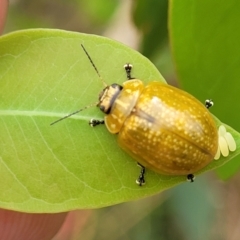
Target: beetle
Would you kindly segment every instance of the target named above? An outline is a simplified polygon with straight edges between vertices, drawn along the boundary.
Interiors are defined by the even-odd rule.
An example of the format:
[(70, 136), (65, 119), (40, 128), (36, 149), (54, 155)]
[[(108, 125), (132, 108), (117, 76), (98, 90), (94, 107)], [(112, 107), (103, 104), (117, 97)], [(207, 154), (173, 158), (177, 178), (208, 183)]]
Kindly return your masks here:
[[(141, 168), (139, 176), (136, 182), (141, 187), (145, 182), (145, 168), (150, 169), (161, 174), (178, 176), (185, 175), (189, 181), (193, 182), (195, 173), (203, 168), (213, 160), (218, 150), (218, 130), (214, 120), (208, 109), (213, 105), (212, 100), (206, 100), (205, 105), (188, 93), (162, 82), (153, 81), (145, 86), (142, 81), (131, 76), (132, 65), (128, 63), (124, 67), (128, 79), (121, 85), (114, 83), (110, 85), (106, 85), (99, 95), (99, 99), (96, 104), (105, 115), (104, 120), (91, 119), (89, 123), (93, 127), (104, 123), (110, 133), (118, 135), (118, 142), (119, 146), (136, 160)], [(90, 56), (82, 44), (83, 49), (100, 78), (100, 75)], [(90, 106), (84, 108), (63, 117), (52, 123), (51, 125), (75, 114)]]
[[(186, 175), (189, 180), (193, 181), (194, 177), (193, 173), (203, 168), (213, 160), (218, 148), (218, 134), (216, 125), (212, 117), (206, 107), (191, 95), (181, 90), (160, 82), (154, 81), (145, 86), (142, 81), (131, 77), (131, 73), (132, 65), (126, 63), (125, 68), (128, 80), (121, 85), (115, 84), (106, 87), (99, 96), (99, 101), (98, 106), (106, 115), (104, 119), (105, 124), (109, 132), (114, 134), (118, 134), (118, 142), (121, 148), (129, 154), (139, 163), (141, 170), (137, 182), (140, 186), (145, 183), (144, 174), (146, 168), (165, 175)], [(90, 125), (95, 126), (103, 122), (101, 121), (91, 120)], [(209, 101), (206, 101), (208, 107)]]

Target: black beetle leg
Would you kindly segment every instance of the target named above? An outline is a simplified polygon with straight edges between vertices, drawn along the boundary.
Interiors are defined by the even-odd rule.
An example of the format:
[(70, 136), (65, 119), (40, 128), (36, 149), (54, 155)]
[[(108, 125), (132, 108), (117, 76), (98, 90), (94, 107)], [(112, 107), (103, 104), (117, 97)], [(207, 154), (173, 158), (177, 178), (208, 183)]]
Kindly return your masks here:
[(195, 176), (192, 174), (188, 174), (187, 177), (187, 181), (194, 182)]
[(141, 168), (139, 176), (137, 180), (136, 179), (136, 183), (140, 186), (144, 185), (145, 183), (145, 176), (144, 178), (145, 172), (145, 167), (138, 163), (138, 166)]
[(214, 103), (212, 99), (208, 99), (206, 100), (205, 101), (205, 107), (208, 109), (214, 105)]
[(124, 65), (125, 70), (127, 75), (127, 78), (128, 80), (135, 79), (131, 77), (131, 71), (133, 66), (130, 64), (128, 63)]
[(104, 124), (104, 120), (100, 120), (92, 119), (89, 121), (89, 125), (92, 127), (94, 127), (101, 124)]

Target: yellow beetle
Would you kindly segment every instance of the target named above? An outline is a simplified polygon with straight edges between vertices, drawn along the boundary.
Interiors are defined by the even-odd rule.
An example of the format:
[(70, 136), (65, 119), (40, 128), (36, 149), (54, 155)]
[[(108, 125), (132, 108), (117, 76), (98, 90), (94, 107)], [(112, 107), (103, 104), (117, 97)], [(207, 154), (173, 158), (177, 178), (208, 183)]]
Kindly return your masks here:
[[(126, 63), (125, 68), (128, 80), (124, 82), (122, 86), (116, 83), (105, 87), (99, 96), (99, 101), (96, 105), (106, 114), (104, 121), (98, 120), (91, 120), (89, 124), (93, 126), (104, 123), (109, 131), (114, 134), (118, 134), (118, 142), (121, 148), (127, 152), (140, 164), (141, 171), (136, 183), (141, 186), (145, 183), (144, 174), (146, 168), (165, 175), (186, 175), (189, 180), (193, 182), (194, 176), (193, 174), (207, 165), (214, 159), (218, 149), (218, 132), (217, 127), (208, 109), (213, 103), (207, 99), (205, 106), (191, 95), (186, 92), (161, 82), (154, 81), (145, 86), (142, 81), (131, 77), (131, 73), (132, 65)], [(82, 47), (99, 76), (99, 74), (89, 55), (83, 46)], [(83, 110), (83, 108), (52, 123), (53, 124), (59, 121)]]
[[(100, 95), (98, 107), (106, 114), (104, 122), (109, 131), (114, 134), (118, 134), (118, 144), (135, 159), (142, 166), (150, 169), (156, 172), (167, 175), (186, 175), (193, 181), (193, 173), (203, 168), (213, 160), (218, 148), (218, 133), (216, 125), (211, 115), (208, 110), (204, 105), (191, 95), (181, 90), (160, 82), (154, 81), (145, 86), (141, 80), (132, 78), (130, 74), (132, 66), (126, 63), (125, 67), (127, 74), (129, 80), (123, 83), (123, 87), (117, 84), (113, 84), (105, 88)], [(140, 186), (145, 182), (143, 175), (145, 171), (143, 168), (137, 182)], [(103, 122), (101, 121), (92, 120), (90, 125), (96, 125)]]

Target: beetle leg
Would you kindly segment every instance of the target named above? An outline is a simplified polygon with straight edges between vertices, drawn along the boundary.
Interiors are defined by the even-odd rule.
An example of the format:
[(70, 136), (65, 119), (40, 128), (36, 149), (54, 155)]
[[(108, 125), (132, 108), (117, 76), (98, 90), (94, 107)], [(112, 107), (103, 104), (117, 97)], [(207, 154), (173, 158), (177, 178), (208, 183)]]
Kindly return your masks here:
[(104, 120), (100, 120), (92, 119), (89, 121), (89, 125), (92, 127), (94, 127), (101, 124), (104, 124)]
[(140, 186), (141, 186), (145, 184), (145, 177), (144, 179), (145, 171), (145, 167), (138, 163), (138, 166), (141, 168), (139, 176), (137, 180), (136, 179), (136, 183)]
[(131, 77), (131, 71), (133, 66), (130, 64), (128, 63), (124, 65), (125, 70), (127, 75), (127, 78), (128, 80), (135, 79)]
[(208, 109), (214, 105), (214, 103), (212, 99), (208, 99), (206, 100), (205, 101), (205, 107)]
[(187, 180), (191, 182), (194, 182), (195, 176), (192, 174), (188, 174), (187, 176)]

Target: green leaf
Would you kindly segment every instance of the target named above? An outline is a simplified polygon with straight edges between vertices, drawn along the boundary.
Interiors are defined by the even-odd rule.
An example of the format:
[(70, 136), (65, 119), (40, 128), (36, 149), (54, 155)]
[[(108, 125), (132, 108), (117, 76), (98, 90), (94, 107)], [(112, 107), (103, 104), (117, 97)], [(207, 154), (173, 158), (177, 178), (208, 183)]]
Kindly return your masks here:
[[(239, 97), (240, 79), (240, 70), (239, 66), (240, 58), (240, 50), (239, 46), (240, 38), (240, 32), (237, 27), (240, 25), (240, 1), (236, 0), (223, 1), (211, 0), (184, 0), (186, 1), (170, 0), (170, 14), (169, 27), (172, 51), (180, 84), (184, 90), (188, 91), (202, 101), (205, 99), (212, 98), (216, 104), (211, 110), (218, 118), (239, 130), (240, 129), (239, 106), (238, 101)], [(238, 171), (240, 166), (240, 158), (238, 157), (231, 161), (218, 171), (219, 175), (225, 179)]]
[(142, 34), (143, 36), (141, 46), (142, 51), (141, 51), (143, 55), (147, 56), (149, 58), (156, 53), (159, 48), (164, 46), (165, 43), (167, 43), (167, 18), (168, 0), (151, 0), (147, 1), (143, 0), (134, 1), (133, 10), (133, 19), (136, 25)]
[[(16, 32), (0, 38), (0, 133), (1, 137), (0, 146), (0, 174), (1, 178), (0, 197), (0, 207), (10, 209), (27, 212), (59, 212), (82, 208), (97, 208), (132, 200), (151, 195), (185, 181), (185, 177), (163, 176), (147, 170), (146, 178), (147, 184), (142, 188), (134, 183), (140, 171), (135, 162), (117, 146), (117, 136), (110, 134), (103, 125), (95, 128), (89, 127), (88, 122), (91, 118), (103, 119), (103, 115), (98, 108), (93, 107), (83, 111), (79, 114), (51, 126), (50, 123), (67, 114), (96, 102), (103, 85), (92, 65), (80, 45), (84, 45), (90, 55), (102, 78), (109, 84), (114, 82), (121, 83), (127, 79), (122, 66), (127, 62), (134, 64), (133, 75), (146, 83), (153, 80), (165, 81), (161, 75), (148, 59), (138, 53), (119, 43), (112, 40), (97, 36), (57, 30), (43, 30), (39, 29)], [(212, 169), (225, 163), (239, 152), (240, 143), (237, 139), (238, 150), (227, 157), (211, 163), (204, 171)], [(239, 136), (235, 131), (227, 128), (238, 140)]]

